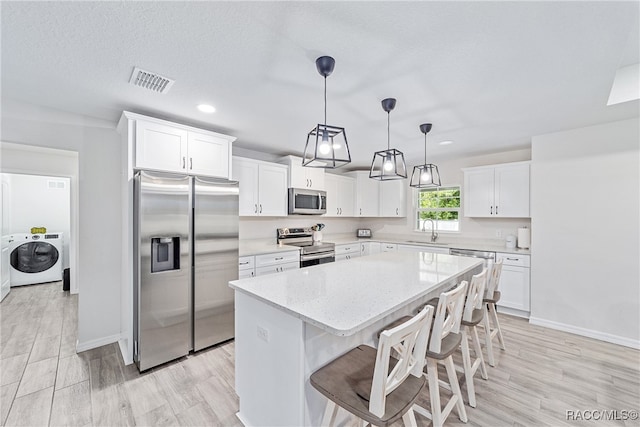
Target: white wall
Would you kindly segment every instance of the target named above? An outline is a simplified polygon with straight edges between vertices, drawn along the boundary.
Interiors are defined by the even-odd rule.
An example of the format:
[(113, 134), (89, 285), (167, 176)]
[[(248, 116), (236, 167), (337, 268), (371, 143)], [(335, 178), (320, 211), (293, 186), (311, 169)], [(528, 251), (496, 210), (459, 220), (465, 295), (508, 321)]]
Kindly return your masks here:
[[(440, 240), (447, 241), (454, 241), (461, 238), (468, 239), (498, 239), (495, 232), (500, 231), (502, 236), (500, 240), (504, 241), (508, 234), (517, 234), (517, 227), (530, 226), (531, 222), (528, 218), (515, 219), (477, 218), (466, 218), (461, 215), (460, 222), (461, 229), (459, 233), (440, 233)], [(528, 149), (521, 149), (512, 151), (448, 160), (436, 163), (440, 173), (443, 186), (452, 185), (458, 185), (462, 187), (464, 182), (462, 168), (469, 167), (529, 160), (532, 152)], [(374, 233), (387, 234), (409, 235), (420, 236), (421, 232), (414, 232), (415, 222), (413, 215), (414, 191), (406, 181), (407, 194), (407, 217), (398, 219), (392, 218), (381, 218), (363, 219), (360, 223), (361, 227), (372, 229)], [(408, 166), (409, 179), (413, 168)]]
[[(80, 289), (79, 302), (78, 349), (85, 349), (117, 341), (120, 337), (120, 291), (121, 269), (120, 255), (122, 244), (121, 224), (120, 151), (120, 139), (115, 129), (115, 124), (42, 107), (19, 103), (2, 99), (2, 139), (7, 142), (76, 151), (78, 155), (78, 207), (79, 231), (78, 258), (78, 278)], [(12, 165), (10, 159), (3, 155), (3, 171)]]
[[(9, 212), (5, 213), (9, 215), (9, 230), (10, 234), (19, 233), (29, 233), (32, 227), (46, 227), (48, 233), (55, 232), (63, 232), (63, 268), (69, 268), (70, 209), (70, 178), (19, 174), (2, 174), (9, 175), (10, 193)], [(62, 183), (63, 188), (50, 187), (48, 182)]]
[(630, 346), (640, 348), (640, 231), (639, 227), (640, 209), (640, 121), (634, 119), (534, 137), (532, 141), (532, 244), (535, 249), (532, 255), (531, 278), (531, 322)]

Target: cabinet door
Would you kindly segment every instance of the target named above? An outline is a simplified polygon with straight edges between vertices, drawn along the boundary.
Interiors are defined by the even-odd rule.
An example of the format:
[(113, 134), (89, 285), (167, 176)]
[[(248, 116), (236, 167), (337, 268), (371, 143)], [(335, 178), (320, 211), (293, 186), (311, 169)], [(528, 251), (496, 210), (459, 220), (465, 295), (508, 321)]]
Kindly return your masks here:
[(137, 168), (146, 169), (175, 172), (187, 172), (187, 148), (188, 132), (183, 130), (164, 125), (138, 120), (136, 124), (135, 164)]
[(379, 216), (379, 181), (368, 178), (368, 172), (364, 172), (359, 174), (358, 172), (356, 184), (356, 199), (357, 199), (355, 216), (360, 217), (375, 217)]
[(355, 190), (356, 184), (354, 179), (349, 177), (341, 177), (339, 184), (338, 192), (339, 198), (339, 208), (340, 216), (345, 217), (353, 217), (355, 208)]
[(290, 176), (289, 179), (289, 183), (290, 187), (295, 188), (310, 188), (310, 183), (308, 178), (306, 174), (306, 168), (301, 165), (301, 160), (299, 163), (297, 159), (290, 160), (289, 169)]
[(223, 139), (210, 135), (188, 132), (188, 153), (187, 166), (189, 174), (194, 174), (229, 179), (229, 142)]
[(239, 216), (258, 216), (258, 189), (259, 169), (258, 164), (248, 161), (242, 159), (234, 158), (232, 171), (233, 179), (239, 181)]
[(379, 242), (369, 242), (369, 254), (371, 255), (376, 254), (381, 252), (381, 248), (382, 244)]
[(262, 216), (287, 216), (287, 201), (288, 197), (287, 188), (287, 166), (260, 164), (259, 169), (259, 187), (258, 214)]
[(501, 293), (501, 298), (497, 305), (529, 312), (530, 308), (530, 269), (528, 268), (503, 265), (498, 289)]
[(305, 170), (307, 179), (309, 180), (309, 188), (320, 190), (326, 190), (325, 181), (325, 172), (323, 168), (317, 168), (301, 167)]
[(495, 201), (494, 212), (497, 216), (504, 217), (530, 217), (529, 182), (529, 164), (519, 164), (510, 166), (498, 167), (495, 168)]
[(243, 279), (248, 278), (255, 277), (255, 270), (253, 269), (247, 269), (243, 270), (239, 270), (239, 279)]
[(333, 217), (340, 216), (340, 204), (342, 195), (339, 183), (340, 183), (340, 177), (328, 173), (325, 177), (325, 183), (327, 195), (326, 203), (327, 205), (327, 211), (324, 217)]
[(490, 217), (494, 216), (494, 168), (483, 169), (464, 172), (464, 215), (467, 217)]
[(407, 185), (406, 180), (394, 180), (392, 181), (383, 181), (379, 183), (380, 193), (380, 216), (387, 217), (406, 217), (406, 199)]

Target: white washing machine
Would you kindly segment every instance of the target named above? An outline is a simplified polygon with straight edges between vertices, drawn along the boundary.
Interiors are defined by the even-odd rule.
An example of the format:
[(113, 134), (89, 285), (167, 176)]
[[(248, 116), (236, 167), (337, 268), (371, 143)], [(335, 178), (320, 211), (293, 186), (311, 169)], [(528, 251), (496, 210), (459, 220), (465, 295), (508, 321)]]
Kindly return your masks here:
[(10, 250), (10, 287), (57, 281), (62, 280), (63, 263), (63, 233), (34, 234), (19, 233), (12, 235)]

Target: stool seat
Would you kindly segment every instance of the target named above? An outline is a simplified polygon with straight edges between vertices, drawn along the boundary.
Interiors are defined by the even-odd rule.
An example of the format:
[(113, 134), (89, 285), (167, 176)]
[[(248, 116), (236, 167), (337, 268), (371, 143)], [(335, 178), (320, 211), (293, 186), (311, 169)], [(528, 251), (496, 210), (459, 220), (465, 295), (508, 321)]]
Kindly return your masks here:
[(440, 352), (436, 353), (429, 350), (427, 352), (427, 358), (430, 358), (438, 360), (443, 360), (447, 358), (454, 353), (461, 343), (462, 339), (462, 334), (458, 333), (450, 333), (442, 339)]
[(472, 313), (472, 317), (470, 321), (465, 321), (463, 317), (461, 324), (467, 326), (475, 326), (479, 324), (483, 319), (484, 318), (484, 314), (483, 309), (474, 309)]
[[(366, 345), (360, 345), (312, 374), (310, 380), (312, 386), (329, 399), (358, 417), (376, 426), (387, 426), (400, 419), (414, 403), (425, 386), (426, 378), (409, 375), (400, 386), (387, 395), (384, 415), (380, 418), (369, 411), (369, 401), (377, 353), (376, 349)], [(389, 363), (390, 372), (398, 360), (390, 356)]]
[(487, 298), (483, 298), (483, 303), (491, 303), (495, 304), (495, 303), (499, 302), (501, 295), (500, 291), (495, 291), (491, 297)]

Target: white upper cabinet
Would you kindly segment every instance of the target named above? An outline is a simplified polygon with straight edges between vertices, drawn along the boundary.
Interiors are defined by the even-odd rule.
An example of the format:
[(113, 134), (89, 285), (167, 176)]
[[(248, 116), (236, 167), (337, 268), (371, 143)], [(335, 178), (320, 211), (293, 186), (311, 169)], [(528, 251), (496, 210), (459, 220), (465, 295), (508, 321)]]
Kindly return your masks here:
[(285, 164), (289, 167), (289, 188), (295, 188), (325, 190), (325, 173), (323, 168), (302, 167), (302, 158), (294, 156), (286, 156), (278, 162)]
[(122, 115), (135, 124), (135, 138), (133, 142), (135, 158), (134, 163), (134, 168), (198, 175), (230, 179), (231, 145), (235, 138), (228, 136), (136, 114), (126, 112)]
[(188, 172), (191, 174), (222, 177), (229, 177), (230, 155), (230, 144), (225, 140), (215, 136), (193, 132), (189, 132), (188, 137), (188, 146), (187, 150), (188, 158)]
[(464, 185), (463, 189), (464, 199), (464, 216), (469, 217), (530, 217), (529, 202), (529, 181), (530, 161), (462, 169), (464, 173)]
[(380, 196), (380, 216), (385, 217), (406, 217), (406, 197), (408, 185), (407, 180), (401, 179), (403, 180), (392, 180), (379, 182)]
[(174, 172), (184, 172), (186, 169), (187, 156), (188, 132), (184, 130), (161, 124), (138, 120), (136, 124), (135, 167), (142, 169), (151, 169)]
[(347, 175), (355, 178), (356, 185), (355, 189), (356, 195), (355, 199), (356, 199), (354, 216), (359, 217), (378, 217), (380, 214), (379, 208), (380, 192), (379, 187), (380, 181), (369, 178), (369, 171), (355, 171), (353, 172), (349, 172)]
[(327, 194), (327, 212), (324, 216), (331, 217), (354, 217), (355, 193), (355, 180), (349, 177), (326, 173), (325, 176), (325, 182)]
[(239, 181), (239, 216), (287, 216), (287, 166), (243, 158), (233, 157), (233, 179)]

